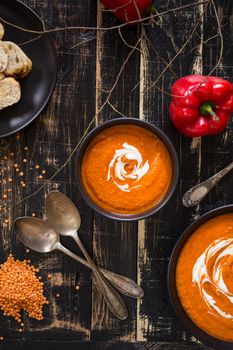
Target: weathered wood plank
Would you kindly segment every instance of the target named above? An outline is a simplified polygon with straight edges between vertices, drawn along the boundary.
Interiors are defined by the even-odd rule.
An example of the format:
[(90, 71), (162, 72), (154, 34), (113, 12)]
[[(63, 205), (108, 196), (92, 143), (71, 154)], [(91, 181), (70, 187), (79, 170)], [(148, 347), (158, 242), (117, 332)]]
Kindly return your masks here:
[(83, 350), (141, 350), (186, 350), (190, 349), (195, 350), (203, 350), (207, 348), (200, 344), (187, 343), (175, 342), (171, 343), (167, 342), (154, 343), (150, 342), (137, 343), (111, 342), (89, 342), (67, 341), (38, 341), (28, 340), (27, 342), (20, 340), (9, 340), (0, 344), (0, 350), (8, 349), (27, 350), (31, 350), (32, 348), (35, 350), (47, 349), (54, 350), (65, 350), (63, 349), (76, 350), (78, 349)]
[[(86, 33), (78, 31), (65, 31), (54, 36), (57, 48), (59, 69), (57, 85), (52, 99), (48, 107), (36, 125), (35, 124), (27, 130), (27, 137), (30, 142), (29, 147), (33, 147), (32, 161), (39, 163), (43, 161), (48, 165), (48, 174), (53, 174), (65, 161), (81, 137), (84, 131), (93, 117), (94, 111), (95, 85), (95, 63), (93, 59), (95, 52), (95, 40), (90, 41), (83, 46), (72, 47), (83, 40)], [(44, 338), (63, 339), (65, 334), (69, 334), (69, 339), (90, 339), (90, 323), (91, 287), (90, 274), (88, 270), (69, 258), (55, 252), (53, 256), (56, 262), (52, 262), (50, 257), (38, 256), (39, 262), (43, 264), (43, 271), (45, 279), (48, 272), (53, 275), (51, 281), (47, 286), (50, 303), (45, 319), (40, 325), (36, 324), (32, 327), (28, 327), (28, 338)], [(88, 249), (90, 249), (92, 237), (91, 211), (83, 201), (77, 191), (77, 187), (75, 183), (75, 169), (74, 160), (56, 177), (55, 184), (46, 187), (44, 191), (37, 195), (35, 204), (34, 197), (27, 202), (28, 207), (37, 205), (37, 209), (42, 208), (42, 215), (44, 211), (43, 201), (48, 190), (54, 187), (65, 193), (73, 200), (80, 210), (82, 217), (82, 225), (80, 231), (80, 235)], [(59, 3), (55, 1), (49, 4), (51, 12), (46, 8), (43, 12), (43, 18), (48, 27), (83, 25), (95, 25), (96, 9), (90, 1), (80, 1), (76, 3), (70, 0)], [(74, 242), (63, 238), (63, 243), (72, 250), (80, 254)], [(43, 2), (36, 2), (36, 8), (43, 7)], [(76, 291), (75, 286), (77, 279), (81, 289)], [(33, 254), (33, 261), (38, 262)], [(35, 186), (33, 179), (31, 187)], [(58, 292), (59, 298), (55, 297)]]
[[(216, 44), (212, 52), (204, 53), (205, 48), (203, 42), (213, 34), (209, 29), (214, 22), (213, 13), (208, 12), (203, 15), (204, 6), (200, 5), (199, 7), (185, 11), (180, 11), (175, 15), (161, 17), (160, 27), (146, 28), (146, 33), (156, 52), (149, 50), (150, 56), (141, 55), (142, 78), (141, 83), (142, 96), (140, 100), (142, 105), (140, 117), (149, 120), (164, 130), (172, 140), (178, 152), (180, 163), (180, 181), (177, 191), (168, 205), (156, 215), (139, 224), (138, 251), (138, 276), (139, 280), (146, 291), (146, 296), (138, 306), (137, 329), (137, 340), (171, 340), (175, 338), (179, 340), (195, 340), (176, 319), (169, 303), (166, 282), (167, 268), (171, 251), (175, 242), (186, 226), (203, 211), (199, 207), (192, 209), (183, 208), (181, 202), (181, 195), (189, 188), (200, 180), (201, 175), (207, 173), (206, 169), (213, 169), (215, 153), (212, 148), (213, 142), (219, 144), (219, 150), (222, 149), (217, 138), (213, 141), (197, 139), (190, 140), (179, 135), (169, 122), (168, 109), (170, 97), (162, 93), (154, 88), (148, 91), (148, 87), (159, 75), (164, 68), (166, 62), (170, 61), (190, 35), (192, 26), (200, 20), (197, 30), (197, 34), (193, 36), (183, 53), (179, 56), (171, 67), (173, 72), (169, 69), (157, 85), (162, 90), (169, 91), (171, 83), (176, 80), (175, 75), (180, 76), (193, 73), (201, 74), (204, 65), (203, 73), (208, 73), (217, 61), (214, 57), (217, 53)], [(170, 2), (157, 2), (159, 12), (169, 8)], [(224, 28), (224, 37), (229, 52), (229, 29)], [(215, 201), (213, 196), (209, 208), (215, 207)], [(179, 23), (183, 23), (183, 30), (180, 31)], [(229, 13), (229, 5), (224, 10)], [(175, 7), (181, 4), (173, 2)], [(216, 23), (213, 30), (216, 32)], [(206, 208), (204, 203), (201, 208)], [(219, 12), (223, 11), (223, 5)], [(212, 62), (211, 66), (206, 62)], [(225, 151), (229, 150), (227, 145)], [(221, 14), (221, 19), (225, 17)], [(224, 134), (219, 137), (224, 138)]]
[[(80, 138), (94, 114), (95, 96), (95, 48), (95, 40), (89, 42), (82, 46), (72, 49), (75, 44), (84, 40), (86, 33), (75, 31), (65, 31), (54, 35), (58, 54), (58, 63), (59, 67), (57, 83), (52, 99), (40, 118), (22, 133), (22, 137), (17, 143), (17, 162), (22, 162), (24, 144), (28, 146), (27, 156), (28, 160), (26, 172), (27, 188), (24, 195), (17, 185), (9, 203), (13, 209), (15, 203), (38, 187), (44, 181), (38, 181), (36, 172), (29, 169), (36, 164), (40, 164), (40, 169), (46, 169), (46, 179), (53, 174), (64, 162)], [(90, 339), (90, 324), (91, 284), (89, 271), (70, 259), (58, 253), (47, 255), (38, 254), (30, 251), (26, 256), (31, 259), (32, 263), (41, 268), (41, 275), (46, 284), (46, 295), (51, 303), (45, 309), (45, 319), (40, 322), (30, 320), (24, 314), (25, 332), (25, 338), (42, 339), (63, 339), (65, 334), (69, 334), (69, 339)], [(86, 246), (90, 249), (92, 238), (92, 225), (90, 221), (91, 211), (79, 196), (75, 182), (75, 167), (73, 161), (57, 176), (55, 182), (27, 201), (23, 210), (22, 204), (11, 216), (11, 223), (16, 216), (35, 213), (39, 217), (44, 216), (44, 201), (46, 193), (54, 186), (66, 194), (77, 204), (82, 216), (82, 225), (80, 232)], [(25, 0), (42, 18), (47, 28), (58, 26), (85, 24), (90, 26), (95, 25), (96, 17), (96, 8), (91, 1), (80, 1), (76, 3), (69, 0), (60, 3), (53, 1), (48, 2)], [(9, 337), (22, 337), (13, 331), (17, 323), (11, 321)], [(63, 240), (65, 245), (80, 253), (74, 243), (68, 240)], [(15, 137), (6, 141), (10, 146), (15, 144)], [(75, 290), (77, 280), (80, 287), (79, 291)], [(53, 277), (48, 281), (47, 276), (49, 272)], [(11, 175), (8, 171), (3, 177)], [(10, 322), (3, 318), (7, 330), (6, 322)], [(16, 247), (23, 247), (17, 243)], [(60, 297), (55, 296), (60, 293)]]
[[(105, 34), (101, 33), (97, 33), (97, 64), (96, 77), (97, 81), (96, 104), (96, 111), (97, 113), (107, 99), (109, 95), (108, 91), (116, 84), (109, 99), (110, 105), (106, 105), (96, 119), (97, 124), (110, 119), (122, 116), (113, 109), (117, 110), (125, 116), (138, 117), (138, 92), (130, 93), (135, 84), (138, 80), (138, 70), (139, 58), (137, 52), (133, 52), (124, 70), (120, 76), (119, 75), (122, 66), (127, 59), (132, 49), (125, 44), (117, 31), (112, 31)], [(109, 269), (132, 278), (136, 280), (136, 223), (121, 223), (106, 219), (95, 213), (94, 219), (93, 236), (93, 253), (99, 265), (105, 266)], [(108, 310), (102, 298), (96, 292), (95, 288), (93, 288), (92, 305), (92, 328), (91, 339), (100, 340), (105, 339), (114, 340), (131, 341), (135, 339), (135, 319), (136, 301), (125, 297), (125, 299), (129, 313), (129, 318), (123, 322), (116, 319)], [(115, 18), (107, 13), (99, 5), (98, 16), (98, 25), (107, 27), (117, 23)], [(129, 45), (134, 45), (137, 40), (137, 33), (134, 28), (129, 31), (125, 28), (122, 32), (122, 37), (127, 41)]]

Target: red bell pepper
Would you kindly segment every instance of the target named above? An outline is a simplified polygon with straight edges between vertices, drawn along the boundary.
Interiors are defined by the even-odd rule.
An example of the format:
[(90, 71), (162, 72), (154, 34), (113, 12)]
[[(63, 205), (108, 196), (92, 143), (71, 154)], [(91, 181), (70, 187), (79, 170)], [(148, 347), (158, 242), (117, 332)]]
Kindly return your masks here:
[(211, 135), (217, 134), (223, 131), (227, 126), (230, 116), (233, 111), (233, 84), (221, 78), (211, 76), (207, 77), (200, 75), (188, 75), (176, 81), (172, 86), (172, 100), (169, 109), (171, 119), (175, 127), (183, 134), (189, 137), (193, 137)]
[(126, 22), (137, 21), (155, 11), (154, 5), (153, 4), (153, 0), (101, 0), (101, 1), (106, 7), (108, 9), (112, 10), (112, 13), (123, 22)]

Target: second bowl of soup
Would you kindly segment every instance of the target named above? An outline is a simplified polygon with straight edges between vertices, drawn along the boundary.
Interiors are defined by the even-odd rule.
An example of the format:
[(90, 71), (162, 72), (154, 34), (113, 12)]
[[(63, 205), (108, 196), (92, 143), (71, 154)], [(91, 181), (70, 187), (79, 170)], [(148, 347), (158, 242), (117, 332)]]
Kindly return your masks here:
[(180, 318), (193, 334), (196, 337), (204, 343), (219, 350), (224, 350), (233, 349), (233, 205), (219, 208), (205, 214), (188, 227), (177, 243), (173, 251), (170, 261), (168, 277), (168, 283), (170, 295), (175, 310)]

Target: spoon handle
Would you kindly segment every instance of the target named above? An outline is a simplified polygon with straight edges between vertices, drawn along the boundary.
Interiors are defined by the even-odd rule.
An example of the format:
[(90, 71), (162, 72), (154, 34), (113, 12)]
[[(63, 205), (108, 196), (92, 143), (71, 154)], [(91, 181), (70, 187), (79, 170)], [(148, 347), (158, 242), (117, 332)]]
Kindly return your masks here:
[(99, 269), (101, 272), (116, 289), (123, 294), (129, 297), (136, 298), (143, 298), (144, 294), (144, 292), (142, 288), (130, 278), (117, 274), (113, 272), (100, 267)]
[(123, 300), (116, 290), (110, 285), (94, 263), (93, 262), (82, 243), (78, 235), (74, 236), (73, 236), (75, 240), (86, 259), (88, 263), (90, 268), (91, 268), (96, 279), (96, 281), (98, 288), (101, 292), (111, 312), (119, 319), (124, 320), (127, 318), (128, 314), (125, 304)]
[[(131, 279), (100, 267), (98, 268), (101, 272), (110, 283), (119, 291), (123, 294), (130, 297), (135, 298), (142, 298), (144, 295), (142, 288)], [(55, 247), (56, 248), (87, 267), (91, 268), (90, 267), (87, 261), (84, 259), (75, 254), (60, 244)]]
[(122, 320), (124, 320), (127, 318), (128, 314), (125, 304), (123, 300), (116, 290), (109, 284), (98, 268), (93, 262), (91, 258), (87, 252), (78, 234), (74, 237), (74, 238), (79, 247), (89, 264), (90, 268), (91, 268), (96, 279), (97, 285), (99, 288), (111, 312), (118, 318)]
[(183, 205), (187, 207), (191, 207), (197, 205), (210, 191), (229, 171), (233, 169), (233, 162), (230, 163), (230, 164), (214, 175), (206, 180), (195, 186), (186, 192), (183, 197), (182, 200)]

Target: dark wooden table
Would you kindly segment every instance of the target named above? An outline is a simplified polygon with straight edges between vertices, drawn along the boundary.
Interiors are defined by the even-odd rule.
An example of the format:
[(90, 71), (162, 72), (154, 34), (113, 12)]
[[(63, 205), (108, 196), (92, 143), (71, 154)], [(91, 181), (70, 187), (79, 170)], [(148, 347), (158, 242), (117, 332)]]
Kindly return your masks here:
[[(58, 74), (56, 87), (49, 104), (38, 119), (19, 134), (0, 141), (1, 163), (1, 181), (13, 178), (12, 192), (4, 201), (2, 189), (1, 202), (6, 211), (1, 215), (1, 263), (5, 260), (11, 251), (19, 258), (28, 258), (40, 269), (50, 304), (45, 307), (45, 318), (41, 322), (30, 320), (25, 313), (22, 319), (25, 325), (22, 335), (16, 331), (16, 322), (0, 314), (0, 334), (6, 339), (0, 343), (0, 349), (30, 350), (75, 349), (126, 349), (206, 349), (183, 326), (176, 317), (169, 301), (166, 281), (169, 258), (175, 242), (186, 227), (203, 213), (216, 207), (232, 202), (233, 179), (231, 173), (217, 186), (200, 206), (189, 209), (183, 207), (181, 203), (182, 194), (191, 186), (213, 174), (232, 160), (233, 130), (232, 122), (224, 133), (215, 137), (188, 139), (180, 135), (170, 123), (168, 112), (170, 86), (177, 78), (193, 72), (207, 74), (215, 67), (219, 59), (221, 43), (213, 3), (201, 4), (163, 14), (155, 21), (142, 27), (125, 27), (100, 32), (94, 29), (68, 30), (53, 33), (58, 55)], [(64, 163), (81, 138), (91, 121), (97, 124), (122, 115), (128, 117), (137, 117), (148, 120), (165, 131), (175, 145), (180, 161), (180, 181), (172, 200), (157, 214), (143, 221), (131, 223), (115, 222), (94, 213), (80, 197), (75, 180), (74, 158), (50, 181), (45, 183)], [(42, 254), (26, 251), (22, 245), (16, 242), (12, 229), (13, 220), (18, 216), (36, 214), (37, 218), (44, 216), (44, 198), (51, 188), (56, 188), (68, 195), (79, 208), (82, 218), (80, 233), (86, 246), (98, 264), (137, 280), (145, 291), (145, 298), (138, 302), (125, 297), (130, 317), (125, 321), (119, 321), (109, 313), (103, 300), (97, 293), (88, 270), (60, 253)], [(47, 29), (73, 26), (92, 27), (111, 27), (121, 24), (109, 13), (104, 11), (97, 0), (24, 0), (43, 20)], [(232, 60), (233, 54), (232, 31), (232, 0), (214, 1), (222, 31), (224, 44), (223, 53), (217, 68), (213, 73), (232, 81)], [(156, 5), (158, 12), (193, 3), (189, 0), (157, 0)], [(26, 189), (20, 187), (20, 181), (11, 162), (21, 163), (25, 156), (28, 160), (25, 170)], [(71, 240), (67, 239), (63, 243), (75, 252), (80, 253)], [(15, 158), (1, 159), (8, 152), (15, 152)], [(42, 180), (37, 178), (43, 168), (47, 172)], [(34, 171), (35, 164), (40, 164), (40, 170)], [(21, 201), (30, 194), (34, 195), (25, 201)], [(41, 184), (43, 189), (34, 194)], [(46, 278), (50, 272), (51, 279)]]

